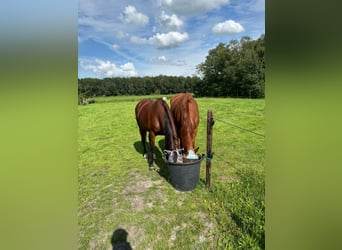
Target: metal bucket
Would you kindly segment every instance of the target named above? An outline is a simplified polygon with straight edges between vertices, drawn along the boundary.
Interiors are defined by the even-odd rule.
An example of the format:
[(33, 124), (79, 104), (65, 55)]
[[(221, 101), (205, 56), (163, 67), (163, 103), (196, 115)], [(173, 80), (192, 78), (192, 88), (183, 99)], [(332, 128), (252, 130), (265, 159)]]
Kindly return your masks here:
[(175, 163), (167, 162), (168, 167), (171, 179), (171, 182), (175, 189), (179, 190), (180, 191), (190, 191), (194, 189), (197, 185), (199, 180), (200, 172), (200, 165), (202, 158), (203, 157), (199, 155), (199, 159), (195, 160), (188, 160), (188, 162), (180, 163)]

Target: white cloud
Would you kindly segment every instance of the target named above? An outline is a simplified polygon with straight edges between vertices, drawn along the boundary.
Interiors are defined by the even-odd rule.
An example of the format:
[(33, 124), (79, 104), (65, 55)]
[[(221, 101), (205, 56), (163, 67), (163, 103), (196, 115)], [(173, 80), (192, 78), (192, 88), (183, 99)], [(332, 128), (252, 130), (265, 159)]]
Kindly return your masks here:
[(113, 63), (107, 60), (108, 61), (99, 60), (101, 59), (96, 59), (94, 64), (81, 60), (80, 61), (80, 66), (84, 69), (92, 72), (96, 75), (100, 76), (101, 77), (113, 77), (122, 76), (127, 77), (136, 76), (138, 75), (135, 69), (135, 68), (134, 64), (129, 62), (119, 66), (117, 66)]
[(117, 50), (120, 49), (120, 46), (116, 44), (112, 44), (111, 47), (113, 50)]
[(163, 10), (161, 14), (158, 18), (158, 22), (160, 27), (163, 31), (166, 31), (179, 30), (182, 25), (183, 25), (183, 21), (176, 16), (178, 15), (172, 14), (171, 16), (166, 14), (165, 13)]
[(167, 63), (168, 61), (168, 59), (164, 56), (158, 56), (160, 57), (156, 57), (152, 58), (152, 61), (155, 62), (159, 62), (163, 64)]
[(129, 34), (127, 33), (122, 32), (124, 31), (118, 31), (116, 35), (116, 38), (119, 39), (123, 39), (129, 37)]
[(242, 25), (232, 20), (227, 20), (224, 22), (218, 23), (212, 28), (212, 32), (216, 34), (235, 34), (240, 33), (244, 31), (244, 29)]
[(191, 14), (209, 11), (210, 10), (220, 8), (220, 7), (229, 3), (229, 0), (190, 0), (192, 1), (186, 0), (161, 0), (161, 3), (165, 6), (169, 7), (172, 11), (178, 14)]
[(142, 38), (134, 36), (131, 37), (131, 42), (135, 43), (136, 44), (148, 44), (150, 43), (151, 45), (151, 42), (149, 42), (149, 39)]
[(174, 61), (164, 56), (158, 56), (160, 57), (155, 57), (151, 58), (151, 62), (155, 64), (168, 65), (178, 66), (182, 66), (186, 65), (186, 62), (183, 60), (176, 60)]
[(180, 43), (187, 41), (189, 38), (187, 33), (171, 32), (167, 33), (158, 33), (154, 36), (152, 38), (153, 44), (154, 44), (159, 48), (168, 48), (177, 46)]
[(146, 15), (142, 13), (138, 12), (134, 6), (128, 5), (130, 6), (126, 6), (123, 12), (123, 13), (120, 14), (120, 19), (125, 23), (131, 24), (130, 23), (140, 26), (146, 26), (149, 22), (149, 17)]
[(114, 25), (110, 22), (107, 20), (105, 20), (89, 16), (82, 16), (78, 18), (78, 25), (80, 26), (84, 26), (90, 28), (95, 31), (98, 32), (105, 32), (105, 31), (113, 29)]
[(177, 44), (187, 41), (189, 38), (188, 33), (185, 32), (183, 33), (172, 31), (173, 32), (163, 33), (158, 33), (155, 35), (147, 39), (145, 38), (141, 38), (134, 36), (131, 37), (131, 41), (134, 43), (139, 44), (148, 44), (153, 45), (160, 49), (165, 49), (175, 47), (179, 45)]

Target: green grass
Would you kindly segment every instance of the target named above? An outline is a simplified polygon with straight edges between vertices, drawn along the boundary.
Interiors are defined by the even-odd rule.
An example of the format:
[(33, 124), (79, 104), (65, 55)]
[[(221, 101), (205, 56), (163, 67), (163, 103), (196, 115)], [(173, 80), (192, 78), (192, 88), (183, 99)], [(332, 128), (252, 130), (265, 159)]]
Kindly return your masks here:
[(226, 121), (264, 135), (264, 100), (209, 98), (196, 98), (200, 111), (200, 126), (196, 141), (200, 153), (205, 153), (206, 145), (206, 131), (207, 109), (214, 110), (215, 124), (213, 130), (213, 150), (215, 154), (212, 160), (212, 191), (205, 188), (205, 161), (201, 162), (200, 182), (192, 192), (180, 192), (175, 190), (170, 183), (167, 168), (161, 156), (163, 141), (163, 136), (156, 137), (157, 157), (155, 165), (157, 172), (150, 172), (147, 163), (142, 157), (140, 137), (134, 115), (135, 104), (144, 96), (125, 96), (123, 97), (112, 97), (94, 98), (95, 104), (79, 106), (79, 249), (111, 249), (111, 236), (116, 229), (123, 228), (128, 232), (127, 242), (135, 249), (264, 249), (264, 138), (229, 125)]

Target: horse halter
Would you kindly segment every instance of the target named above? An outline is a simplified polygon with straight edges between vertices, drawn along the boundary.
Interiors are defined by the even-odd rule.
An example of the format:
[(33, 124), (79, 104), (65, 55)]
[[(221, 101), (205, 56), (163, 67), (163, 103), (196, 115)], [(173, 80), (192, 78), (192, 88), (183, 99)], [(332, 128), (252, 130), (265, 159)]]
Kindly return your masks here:
[(167, 161), (170, 162), (177, 163), (175, 162), (180, 163), (184, 162), (182, 160), (182, 155), (184, 151), (184, 147), (183, 149), (168, 150), (164, 150), (164, 153)]

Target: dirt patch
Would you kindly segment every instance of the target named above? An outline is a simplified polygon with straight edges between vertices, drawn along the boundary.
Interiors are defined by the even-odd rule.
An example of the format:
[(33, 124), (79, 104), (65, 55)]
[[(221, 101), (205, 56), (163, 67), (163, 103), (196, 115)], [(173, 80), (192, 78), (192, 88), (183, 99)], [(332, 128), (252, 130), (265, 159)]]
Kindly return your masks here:
[(128, 235), (128, 237), (127, 241), (131, 243), (132, 249), (135, 249), (140, 245), (144, 238), (145, 232), (142, 228), (135, 225), (133, 225), (127, 228)]
[(128, 198), (131, 204), (131, 208), (137, 212), (139, 212), (143, 211), (148, 208), (152, 208), (153, 207), (153, 203), (151, 202), (145, 202), (145, 198), (142, 196), (133, 196)]
[(187, 227), (187, 224), (186, 223), (182, 223), (182, 224), (183, 225), (174, 227), (171, 233), (171, 235), (169, 239), (169, 243), (171, 246), (175, 243), (174, 242), (177, 238), (177, 236), (178, 232)]
[(132, 172), (131, 177), (126, 186), (122, 192), (124, 195), (131, 193), (141, 193), (145, 192), (151, 187), (154, 185), (154, 181), (148, 176), (139, 175), (138, 173), (133, 173)]
[(128, 185), (122, 190), (121, 194), (126, 197), (126, 199), (130, 202), (132, 210), (136, 212), (141, 212), (145, 210), (145, 209), (149, 209), (153, 207), (158, 200), (166, 203), (168, 197), (160, 188), (151, 190), (152, 187), (161, 187), (163, 182), (162, 180), (154, 180), (149, 176), (141, 175), (138, 173), (130, 173), (130, 180), (128, 181), (129, 185)]
[(163, 201), (167, 201), (167, 197), (168, 198), (166, 194), (163, 193), (163, 191), (158, 189), (159, 190), (154, 191), (153, 193), (153, 197), (156, 197), (154, 198), (159, 199)]
[(226, 183), (232, 183), (237, 181), (237, 178), (232, 176), (222, 176), (224, 175), (220, 176), (216, 179), (219, 181)]
[(198, 239), (200, 244), (206, 241), (209, 242), (214, 242), (214, 232), (216, 229), (216, 225), (214, 220), (209, 217), (204, 213), (203, 212), (199, 212), (198, 215), (198, 217), (203, 225), (204, 225), (204, 228), (200, 234), (199, 239)]
[[(123, 199), (129, 204), (128, 210), (126, 212), (130, 214), (133, 218), (136, 216), (138, 217), (143, 216), (144, 218), (154, 220), (153, 208), (158, 208), (159, 210), (163, 209), (168, 200), (168, 196), (166, 192), (165, 193), (164, 181), (152, 175), (150, 176), (134, 172), (135, 173), (130, 173), (127, 179), (127, 185), (119, 192), (120, 200)], [(128, 233), (128, 237), (127, 240), (131, 245), (133, 249), (138, 249), (142, 245), (147, 244), (143, 242), (146, 238), (144, 230), (144, 225), (139, 223), (135, 224), (128, 223), (130, 224), (122, 225), (122, 227), (126, 229)], [(148, 249), (145, 245), (144, 249)]]
[(146, 192), (149, 188), (153, 186), (153, 181), (151, 180), (141, 180), (139, 181), (133, 182), (125, 188), (124, 192), (122, 193), (141, 193)]

